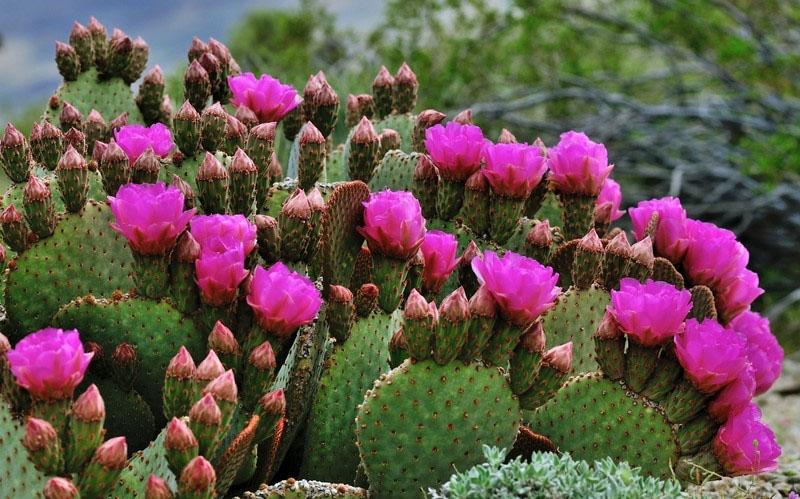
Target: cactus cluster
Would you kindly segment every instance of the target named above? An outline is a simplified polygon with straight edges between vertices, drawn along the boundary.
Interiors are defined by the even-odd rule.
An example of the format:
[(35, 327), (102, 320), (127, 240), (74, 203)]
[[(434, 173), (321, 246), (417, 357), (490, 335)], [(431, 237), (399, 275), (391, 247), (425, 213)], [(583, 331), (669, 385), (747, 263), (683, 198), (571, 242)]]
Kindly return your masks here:
[[(0, 470), (0, 496), (194, 498), (218, 497), (295, 475), (269, 490), (278, 496), (417, 497), (447, 481), (452, 474), (483, 462), (483, 447), (565, 450), (578, 459), (627, 461), (647, 475), (697, 481), (709, 473), (736, 475), (771, 469), (780, 451), (750, 399), (769, 389), (779, 374), (782, 354), (765, 320), (748, 308), (761, 291), (747, 264), (747, 251), (728, 231), (688, 218), (677, 199), (650, 200), (630, 209), (635, 239), (609, 224), (621, 217), (621, 193), (604, 147), (578, 132), (564, 133), (556, 146), (520, 143), (507, 129), (492, 143), (465, 110), (446, 123), (444, 114), (431, 109), (415, 113), (418, 79), (405, 63), (394, 75), (381, 67), (369, 94), (347, 96), (346, 110), (322, 71), (310, 76), (302, 93), (270, 76), (243, 73), (222, 42), (194, 39), (189, 48), (184, 101), (173, 115), (158, 66), (146, 75), (135, 98), (128, 87), (147, 66), (147, 45), (115, 30), (110, 40), (94, 18), (86, 29), (76, 22), (67, 44), (57, 44), (56, 62), (65, 80), (28, 139), (9, 124), (0, 151), (6, 189), (0, 227), (9, 254), (3, 278), (6, 317), (0, 342)], [(343, 145), (332, 142), (340, 113), (349, 132)], [(276, 152), (283, 140), (289, 153), (283, 168)]]

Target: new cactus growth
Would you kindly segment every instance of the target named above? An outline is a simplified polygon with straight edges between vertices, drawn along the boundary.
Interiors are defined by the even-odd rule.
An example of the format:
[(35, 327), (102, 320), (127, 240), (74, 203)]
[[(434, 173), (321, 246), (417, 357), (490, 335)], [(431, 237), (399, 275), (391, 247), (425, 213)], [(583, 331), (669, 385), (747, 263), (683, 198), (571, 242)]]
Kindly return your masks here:
[[(184, 82), (186, 98), (173, 117), (159, 66), (147, 71), (135, 99), (128, 86), (147, 68), (148, 45), (91, 19), (86, 27), (76, 23), (66, 43), (56, 44), (56, 64), (65, 80), (29, 139), (9, 123), (1, 139), (0, 162), (11, 183), (0, 220), (4, 244), (18, 254), (3, 275), (8, 337), (0, 341), (0, 496), (210, 498), (282, 478), (288, 468), (304, 477), (367, 487), (372, 497), (414, 497), (483, 460), (483, 444), (511, 448), (523, 422), (526, 436), (582, 459), (628, 461), (650, 475), (696, 481), (709, 472), (736, 476), (772, 469), (781, 450), (750, 400), (776, 382), (783, 354), (765, 319), (748, 308), (762, 291), (748, 264), (748, 252), (729, 231), (689, 218), (676, 197), (645, 201), (630, 209), (633, 233), (610, 227), (620, 216), (621, 188), (610, 176), (609, 151), (580, 132), (566, 132), (554, 147), (524, 143), (507, 130), (492, 144), (466, 110), (450, 121), (432, 108), (413, 115), (419, 88), (416, 74), (404, 63), (394, 75), (382, 67), (369, 94), (348, 96), (345, 125), (350, 129), (344, 144), (334, 144), (339, 97), (322, 72), (313, 74), (302, 93), (268, 75), (242, 74), (227, 48), (216, 40), (192, 40)], [(295, 142), (285, 171), (278, 160), (277, 129)], [(293, 492), (314, 483), (286, 481), (277, 488)]]

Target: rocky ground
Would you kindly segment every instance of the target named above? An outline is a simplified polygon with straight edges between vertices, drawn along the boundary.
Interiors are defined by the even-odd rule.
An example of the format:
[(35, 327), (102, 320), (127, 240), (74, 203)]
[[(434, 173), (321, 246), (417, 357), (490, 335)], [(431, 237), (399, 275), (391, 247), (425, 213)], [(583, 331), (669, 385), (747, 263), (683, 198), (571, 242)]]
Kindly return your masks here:
[(779, 463), (779, 469), (774, 472), (754, 477), (743, 477), (709, 482), (698, 488), (693, 489), (689, 492), (696, 497), (725, 498), (776, 498), (787, 497), (790, 491), (800, 492), (800, 355), (796, 354), (785, 362), (782, 376), (770, 392), (758, 398), (758, 402), (762, 409), (764, 419), (772, 427), (783, 450)]

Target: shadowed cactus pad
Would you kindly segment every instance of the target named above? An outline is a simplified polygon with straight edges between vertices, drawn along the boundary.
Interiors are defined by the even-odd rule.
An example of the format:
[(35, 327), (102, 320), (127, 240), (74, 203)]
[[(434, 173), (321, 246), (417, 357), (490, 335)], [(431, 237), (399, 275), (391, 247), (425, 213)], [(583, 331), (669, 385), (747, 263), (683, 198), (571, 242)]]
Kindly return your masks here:
[(397, 191), (411, 191), (413, 172), (418, 160), (419, 153), (405, 153), (399, 150), (391, 150), (380, 160), (369, 183), (370, 191), (377, 192), (386, 189)]
[(337, 345), (326, 365), (309, 418), (309, 427), (301, 476), (336, 482), (353, 483), (359, 461), (358, 450), (355, 444), (355, 418), (358, 406), (364, 399), (364, 395), (378, 376), (389, 369), (389, 339), (399, 324), (398, 317), (376, 311), (368, 317), (360, 319), (354, 324), (350, 335), (342, 346)]
[(50, 319), (60, 307), (76, 297), (88, 294), (109, 295), (117, 289), (128, 290), (133, 286), (129, 273), (133, 261), (125, 239), (108, 227), (113, 218), (107, 205), (89, 202), (82, 213), (65, 215), (58, 224), (52, 236), (42, 240), (26, 251), (17, 259), (16, 266), (8, 273), (5, 300), (7, 314), (13, 329), (22, 333), (35, 330), (48, 324)]
[(621, 384), (607, 380), (597, 373), (588, 373), (571, 378), (553, 398), (529, 415), (532, 430), (546, 434), (558, 447), (560, 451), (568, 452), (578, 458), (591, 461), (609, 456), (617, 462), (625, 461), (636, 463), (645, 474), (666, 478), (670, 477), (679, 457), (677, 438), (665, 415), (647, 399), (626, 393)]
[(0, 497), (6, 498), (29, 497), (29, 493), (34, 490), (42, 490), (46, 481), (46, 477), (36, 469), (28, 457), (28, 451), (23, 447), (22, 442), (25, 431), (23, 423), (12, 416), (10, 409), (4, 398), (0, 396), (0, 462), (2, 466), (2, 479), (0, 479)]
[(427, 488), (444, 482), (455, 472), (482, 462), (481, 445), (489, 445), (510, 448), (516, 436), (520, 418), (519, 406), (503, 374), (496, 368), (476, 363), (465, 365), (459, 362), (451, 364), (445, 372), (431, 360), (416, 362), (408, 360), (389, 373), (380, 377), (359, 408), (357, 419), (357, 440), (360, 454), (372, 492), (377, 497), (421, 497)]

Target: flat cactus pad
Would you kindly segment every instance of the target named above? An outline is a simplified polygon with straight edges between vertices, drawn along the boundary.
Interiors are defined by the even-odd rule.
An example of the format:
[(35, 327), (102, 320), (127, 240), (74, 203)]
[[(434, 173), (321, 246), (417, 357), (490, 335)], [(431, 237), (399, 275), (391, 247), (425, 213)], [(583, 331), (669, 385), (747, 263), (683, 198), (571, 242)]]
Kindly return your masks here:
[(647, 399), (626, 391), (621, 384), (604, 378), (598, 373), (587, 373), (571, 378), (554, 397), (529, 415), (530, 429), (550, 438), (562, 452), (568, 452), (574, 457), (591, 462), (609, 456), (617, 462), (626, 461), (641, 467), (643, 473), (662, 478), (672, 477), (672, 467), (678, 462), (679, 450), (676, 435), (664, 414)]
[(464, 364), (457, 361), (440, 367), (431, 360), (418, 362), (407, 361), (378, 379), (359, 408), (356, 424), (357, 442), (372, 494), (376, 497), (422, 497), (424, 491), (445, 481), (457, 470), (464, 470), (483, 461), (482, 445), (510, 448), (516, 436), (520, 420), (520, 408), (503, 374), (496, 367), (487, 367), (480, 363)]
[(85, 118), (93, 108), (98, 111), (107, 122), (124, 113), (128, 113), (128, 122), (133, 123), (143, 123), (144, 119), (137, 106), (130, 88), (121, 78), (115, 77), (105, 80), (99, 80), (96, 68), (91, 68), (79, 74), (77, 80), (63, 82), (54, 94), (58, 98), (56, 107), (47, 107), (44, 113), (44, 118), (55, 124), (59, 123), (59, 117), (63, 103), (67, 102), (76, 107)]
[(48, 478), (36, 469), (28, 457), (28, 451), (23, 447), (22, 442), (25, 431), (23, 423), (12, 416), (10, 409), (4, 398), (0, 397), (0, 498), (7, 499), (26, 497), (40, 497)]

